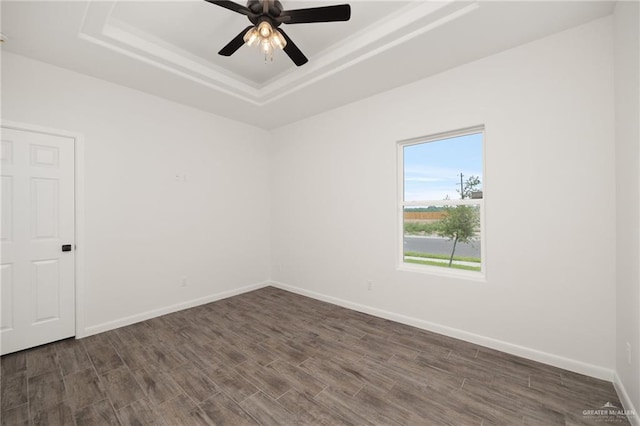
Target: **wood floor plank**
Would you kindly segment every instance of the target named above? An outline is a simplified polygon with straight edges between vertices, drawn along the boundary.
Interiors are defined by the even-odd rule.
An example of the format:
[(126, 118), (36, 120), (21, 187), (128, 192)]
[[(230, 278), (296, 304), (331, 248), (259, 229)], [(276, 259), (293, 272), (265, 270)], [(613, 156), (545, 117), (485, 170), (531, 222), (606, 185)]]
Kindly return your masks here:
[(44, 373), (53, 371), (57, 372), (59, 369), (57, 353), (53, 345), (45, 345), (26, 351), (27, 363), (27, 368), (28, 376), (31, 377), (39, 375)]
[(3, 409), (0, 414), (1, 426), (26, 426), (30, 424), (28, 404), (26, 403), (10, 409)]
[(469, 386), (469, 382), (465, 380), (465, 386), (460, 390), (448, 393), (448, 398), (449, 404), (464, 412), (479, 417), (492, 424), (500, 423), (507, 424), (520, 424), (523, 420), (523, 415), (510, 403), (500, 399), (488, 398), (485, 385), (478, 383), (476, 387)]
[(208, 417), (198, 406), (196, 406), (190, 398), (184, 394), (182, 394), (175, 398), (165, 402), (158, 407), (165, 421), (169, 425), (190, 425), (195, 426), (212, 424), (211, 420)]
[(159, 369), (150, 364), (146, 368), (139, 370), (133, 372), (134, 376), (150, 402), (157, 405), (174, 398), (183, 392), (182, 388), (179, 386), (169, 373)]
[(158, 340), (153, 331), (153, 329), (147, 321), (134, 324), (127, 327), (127, 331), (133, 335), (139, 343), (146, 347), (153, 344), (157, 342)]
[(81, 340), (84, 346), (88, 349), (97, 346), (106, 346), (111, 345), (111, 341), (110, 337), (116, 332), (112, 331), (109, 331), (103, 333), (95, 334), (87, 337)]
[(314, 397), (314, 400), (319, 402), (324, 406), (328, 408), (342, 419), (353, 425), (374, 425), (371, 421), (365, 418), (366, 413), (360, 411), (358, 407), (354, 404), (351, 404), (351, 400), (346, 398), (344, 394), (333, 390), (329, 387), (324, 390)]
[(100, 377), (106, 392), (115, 409), (117, 410), (134, 402), (145, 397), (144, 391), (141, 389), (130, 370), (126, 366), (122, 366), (105, 374)]
[(150, 355), (153, 363), (163, 370), (168, 371), (182, 366), (189, 361), (188, 359), (169, 346), (157, 344), (155, 345), (144, 345)]
[(27, 367), (27, 357), (25, 351), (21, 351), (3, 356), (0, 361), (0, 371), (3, 377), (26, 371)]
[(204, 401), (220, 391), (214, 382), (210, 380), (202, 369), (198, 368), (196, 364), (188, 364), (173, 370), (169, 373), (178, 385), (183, 389), (184, 393), (198, 403)]
[(278, 356), (278, 358), (282, 359), (295, 365), (297, 365), (309, 358), (311, 354), (303, 350), (301, 350), (287, 343), (290, 340), (282, 341), (279, 339), (270, 339), (260, 344), (261, 345)]
[(65, 384), (67, 398), (71, 406), (74, 410), (78, 410), (84, 407), (105, 399), (106, 395), (100, 380), (93, 368), (89, 368), (66, 376), (64, 380)]
[(253, 384), (246, 379), (234, 369), (228, 368), (215, 368), (206, 370), (207, 375), (218, 387), (221, 391), (227, 395), (237, 403), (241, 402), (250, 396), (256, 393), (259, 389)]
[(289, 390), (293, 386), (287, 380), (276, 373), (272, 370), (264, 368), (258, 364), (252, 361), (246, 361), (246, 362), (236, 367), (235, 370), (247, 380), (275, 400)]
[(486, 366), (474, 359), (459, 358), (453, 357), (435, 359), (426, 358), (421, 355), (417, 356), (415, 364), (408, 362), (404, 365), (415, 365), (418, 370), (427, 367), (444, 372), (456, 377), (470, 379), (490, 385), (496, 373), (496, 370)]
[(272, 370), (278, 375), (286, 380), (297, 390), (311, 397), (315, 396), (328, 385), (308, 373), (303, 369), (290, 364), (286, 361), (282, 360), (276, 360), (264, 368)]
[(44, 409), (35, 411), (35, 413), (32, 412), (32, 424), (35, 426), (60, 426), (73, 425), (74, 421), (72, 410), (66, 402), (61, 402)]
[(428, 422), (434, 422), (439, 424), (456, 425), (464, 424), (469, 425), (475, 424), (480, 425), (483, 419), (469, 411), (465, 411), (463, 407), (459, 407), (456, 402), (451, 400), (450, 394), (445, 398), (439, 399), (433, 398), (428, 392), (421, 392), (412, 386), (402, 385), (397, 385), (385, 395), (389, 400), (406, 409), (417, 414)]
[(222, 357), (211, 344), (211, 342), (202, 343), (202, 345), (195, 342), (190, 342), (179, 345), (174, 348), (181, 358), (196, 364), (210, 368), (214, 366), (219, 366), (222, 362)]
[(240, 406), (262, 425), (286, 425), (299, 424), (299, 421), (296, 415), (283, 407), (267, 395), (261, 392), (258, 392), (241, 403)]
[(0, 382), (1, 396), (1, 409), (2, 411), (14, 408), (22, 405), (28, 402), (27, 372), (25, 370), (9, 375), (3, 375)]
[(387, 374), (381, 369), (373, 368), (374, 363), (366, 364), (368, 363), (363, 362), (364, 356), (357, 360), (343, 359), (339, 356), (333, 358), (332, 362), (341, 366), (343, 370), (365, 384), (370, 384), (377, 388), (387, 391), (391, 389), (396, 384), (396, 380), (392, 376)]
[(116, 348), (118, 354), (122, 360), (132, 371), (142, 369), (153, 364), (153, 357), (141, 344), (133, 344), (131, 345), (123, 345), (117, 349)]
[(112, 330), (110, 336), (109, 334), (109, 339), (111, 343), (118, 352), (123, 348), (140, 345), (139, 341), (134, 337), (128, 329), (128, 327), (123, 327), (118, 329)]
[(258, 343), (251, 343), (247, 344), (243, 344), (239, 346), (249, 359), (260, 365), (264, 366), (269, 364), (278, 358), (278, 356), (264, 347), (259, 345)]
[(347, 370), (343, 369), (341, 365), (328, 361), (319, 360), (315, 358), (310, 358), (300, 365), (300, 367), (316, 378), (330, 386), (332, 389), (342, 393), (347, 396), (351, 397), (357, 393), (366, 383), (358, 378)]
[(237, 404), (222, 392), (201, 403), (199, 407), (215, 425), (235, 425), (239, 426), (244, 425), (257, 425), (258, 423), (245, 411)]
[(65, 389), (62, 377), (58, 372), (51, 371), (28, 379), (28, 395), (31, 414), (33, 416), (34, 412), (43, 411), (65, 400)]
[[(413, 411), (407, 409), (386, 397), (387, 394), (370, 385), (365, 385), (353, 398), (351, 403), (358, 408), (358, 412), (371, 421), (376, 424), (395, 424), (399, 425), (416, 424), (420, 424), (425, 422), (424, 418)], [(457, 423), (460, 424), (473, 424), (471, 423)], [(479, 426), (480, 421), (476, 422)]]
[(98, 374), (100, 375), (125, 365), (115, 349), (110, 343), (105, 344), (85, 345), (87, 348), (87, 352)]
[(140, 399), (124, 407), (117, 410), (117, 415), (123, 425), (164, 425), (165, 422), (161, 415), (153, 408), (149, 404), (145, 399)]
[(342, 418), (338, 414), (315, 400), (307, 394), (292, 389), (279, 398), (277, 402), (286, 409), (291, 412), (297, 414), (299, 420), (302, 424), (331, 426), (346, 425), (352, 424), (347, 420)]
[(74, 413), (77, 426), (92, 426), (97, 425), (112, 426), (121, 425), (114, 410), (109, 401), (105, 399), (76, 411)]
[(176, 334), (167, 332), (168, 336), (164, 341), (167, 343), (179, 344), (191, 342), (194, 342), (201, 345), (209, 342), (212, 340), (212, 336), (206, 330), (206, 329), (198, 324), (188, 323), (182, 327)]
[(90, 359), (83, 344), (77, 344), (58, 351), (59, 362), (63, 375), (66, 375), (94, 367)]

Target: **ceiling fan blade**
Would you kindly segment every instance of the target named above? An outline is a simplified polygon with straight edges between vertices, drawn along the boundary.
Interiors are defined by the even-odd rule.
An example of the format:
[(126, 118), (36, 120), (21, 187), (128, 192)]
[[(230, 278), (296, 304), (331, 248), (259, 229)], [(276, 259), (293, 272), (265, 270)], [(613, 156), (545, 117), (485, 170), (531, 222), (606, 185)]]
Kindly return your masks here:
[(230, 56), (238, 50), (245, 43), (243, 38), (245, 34), (249, 29), (253, 28), (253, 26), (248, 26), (218, 52), (219, 55), (226, 56)]
[(340, 5), (339, 5), (283, 11), (277, 18), (277, 21), (282, 23), (289, 24), (324, 22), (346, 21), (350, 20), (351, 10), (349, 3)]
[(204, 0), (208, 2), (222, 7), (244, 15), (249, 16), (254, 14), (247, 7), (232, 1), (224, 0)]
[(308, 60), (306, 57), (281, 28), (277, 29), (282, 35), (285, 39), (287, 43), (283, 50), (291, 59), (297, 66), (301, 66), (308, 62)]

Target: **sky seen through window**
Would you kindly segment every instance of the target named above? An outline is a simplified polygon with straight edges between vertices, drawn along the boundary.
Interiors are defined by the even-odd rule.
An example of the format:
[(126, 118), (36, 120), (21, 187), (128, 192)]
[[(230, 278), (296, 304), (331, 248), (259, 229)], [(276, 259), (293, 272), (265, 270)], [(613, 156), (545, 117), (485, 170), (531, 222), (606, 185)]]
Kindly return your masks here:
[(460, 199), (460, 195), (456, 190), (460, 190), (460, 172), (465, 180), (471, 176), (478, 176), (483, 184), (484, 182), (482, 171), (482, 133), (472, 134), (412, 145), (408, 145), (403, 148), (404, 166), (404, 201), (431, 201), (448, 199)]

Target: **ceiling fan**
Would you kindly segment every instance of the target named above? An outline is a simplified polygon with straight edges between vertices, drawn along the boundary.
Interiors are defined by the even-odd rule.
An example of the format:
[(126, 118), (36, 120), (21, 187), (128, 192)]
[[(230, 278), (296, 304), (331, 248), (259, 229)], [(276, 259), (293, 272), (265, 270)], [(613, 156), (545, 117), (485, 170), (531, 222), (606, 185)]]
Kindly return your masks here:
[(246, 7), (232, 1), (218, 0), (204, 0), (246, 16), (253, 25), (247, 27), (218, 52), (222, 56), (230, 56), (238, 50), (245, 43), (250, 46), (258, 45), (267, 57), (272, 58), (273, 49), (278, 48), (283, 50), (298, 67), (309, 61), (282, 29), (277, 29), (282, 24), (295, 24), (325, 22), (349, 21), (351, 12), (350, 5), (346, 4), (291, 10), (284, 10), (280, 1), (276, 0), (248, 0)]

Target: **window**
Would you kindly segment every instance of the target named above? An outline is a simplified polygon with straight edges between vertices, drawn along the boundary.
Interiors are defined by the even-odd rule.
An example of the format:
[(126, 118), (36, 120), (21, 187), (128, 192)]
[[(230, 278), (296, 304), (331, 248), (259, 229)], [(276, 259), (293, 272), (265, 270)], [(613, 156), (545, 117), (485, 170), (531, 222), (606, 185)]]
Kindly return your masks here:
[(399, 142), (399, 163), (400, 173), (399, 184), (400, 268), (407, 269), (479, 278), (484, 276), (484, 253), (482, 249), (484, 180), (483, 167), (483, 126)]

